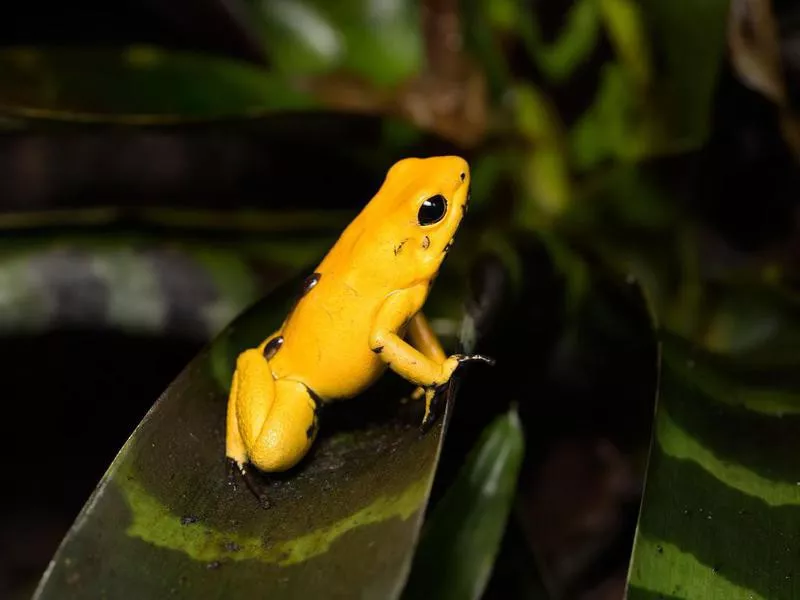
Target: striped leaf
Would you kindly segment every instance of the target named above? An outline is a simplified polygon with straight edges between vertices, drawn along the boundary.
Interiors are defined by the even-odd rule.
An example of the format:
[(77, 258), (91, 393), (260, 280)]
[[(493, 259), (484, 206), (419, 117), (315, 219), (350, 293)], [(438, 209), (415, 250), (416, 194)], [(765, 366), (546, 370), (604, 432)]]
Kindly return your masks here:
[(740, 354), (734, 357), (701, 349), (676, 336), (665, 334), (662, 340), (662, 360), (656, 418), (645, 493), (629, 578), (629, 598), (723, 598), (727, 600), (790, 599), (800, 597), (800, 526), (800, 435), (800, 364), (752, 362)]
[(339, 597), (394, 598), (402, 589), (436, 467), (444, 422), (422, 436), (417, 426), (421, 415), (419, 403), (400, 403), (410, 389), (389, 376), (363, 396), (327, 408), (313, 455), (288, 477), (273, 477), (270, 489), (272, 508), (264, 510), (243, 484), (234, 489), (227, 483), (224, 453), (224, 427), (227, 396), (236, 354), (259, 343), (266, 333), (277, 328), (300, 287), (300, 280), (292, 280), (241, 316), (192, 361), (164, 393), (126, 443), (71, 528), (39, 586), (35, 598), (153, 598), (174, 595), (197, 598), (240, 597)]

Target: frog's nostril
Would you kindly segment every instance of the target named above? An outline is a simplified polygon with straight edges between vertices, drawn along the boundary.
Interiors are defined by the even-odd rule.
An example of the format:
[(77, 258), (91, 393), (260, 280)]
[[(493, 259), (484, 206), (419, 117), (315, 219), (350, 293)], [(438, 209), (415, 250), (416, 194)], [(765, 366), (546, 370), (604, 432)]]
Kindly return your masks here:
[(464, 182), (466, 177), (466, 173), (465, 172), (461, 172), (460, 177), (461, 181)]

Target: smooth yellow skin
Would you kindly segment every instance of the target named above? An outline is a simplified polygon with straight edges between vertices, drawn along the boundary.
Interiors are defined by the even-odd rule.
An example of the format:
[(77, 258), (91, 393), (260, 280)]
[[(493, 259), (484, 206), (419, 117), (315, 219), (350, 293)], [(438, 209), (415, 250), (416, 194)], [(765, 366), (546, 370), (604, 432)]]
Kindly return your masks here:
[[(466, 210), (470, 180), (468, 164), (459, 157), (449, 156), (422, 159), (408, 158), (393, 165), (379, 191), (350, 224), (315, 271), (316, 285), (309, 285), (279, 330), (270, 335), (258, 348), (246, 350), (238, 357), (228, 404), (226, 454), (242, 468), (247, 461), (264, 472), (278, 472), (291, 468), (305, 456), (317, 435), (317, 402), (323, 403), (356, 396), (377, 380), (387, 367), (419, 387), (413, 397), (426, 397), (426, 418), (437, 387), (449, 381), (461, 358), (447, 355), (420, 311)], [(417, 215), (424, 200), (440, 194), (448, 201), (445, 216), (433, 225), (420, 225)], [(265, 346), (278, 336), (284, 339), (277, 351), (264, 353)]]

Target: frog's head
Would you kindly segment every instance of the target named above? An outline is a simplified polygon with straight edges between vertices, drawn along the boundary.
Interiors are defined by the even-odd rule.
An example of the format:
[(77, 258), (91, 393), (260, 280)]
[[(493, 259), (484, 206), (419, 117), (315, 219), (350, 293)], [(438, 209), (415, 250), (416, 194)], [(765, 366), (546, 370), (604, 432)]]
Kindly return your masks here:
[(470, 182), (469, 166), (465, 160), (456, 156), (441, 156), (428, 158), (410, 158), (399, 161), (390, 170), (373, 206), (377, 210), (371, 215), (377, 219), (373, 223), (380, 234), (384, 250), (392, 249), (389, 261), (398, 274), (403, 273), (414, 279), (432, 278), (438, 270), (452, 244), (457, 230), (468, 209)]

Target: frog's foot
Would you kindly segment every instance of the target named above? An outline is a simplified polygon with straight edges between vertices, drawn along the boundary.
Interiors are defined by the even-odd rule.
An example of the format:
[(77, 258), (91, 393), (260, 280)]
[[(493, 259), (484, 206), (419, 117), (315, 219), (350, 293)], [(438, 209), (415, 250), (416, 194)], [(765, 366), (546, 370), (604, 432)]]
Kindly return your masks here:
[(267, 490), (267, 482), (264, 481), (251, 471), (245, 463), (241, 463), (230, 457), (226, 459), (227, 467), (227, 482), (234, 492), (238, 491), (238, 481), (240, 476), (243, 479), (247, 487), (256, 498), (260, 506), (264, 509), (270, 508), (271, 504), (268, 497)]
[[(442, 413), (442, 409), (446, 404), (445, 400), (448, 383), (428, 388), (420, 387), (415, 389), (412, 398), (419, 399), (424, 395), (426, 405), (424, 418), (421, 424), (420, 429), (423, 434), (430, 430)], [(463, 364), (471, 362), (482, 362), (492, 366), (495, 364), (495, 360), (489, 357), (482, 355), (476, 354), (474, 355), (455, 355), (459, 367)]]
[(426, 388), (421, 388), (425, 397), (425, 413), (419, 430), (423, 434), (427, 433), (439, 419), (443, 411), (442, 409), (446, 404), (446, 394), (447, 384), (441, 386)]
[(496, 362), (493, 358), (478, 354), (472, 355), (455, 355), (458, 361), (459, 365), (472, 362), (482, 362), (490, 366), (494, 366)]
[(410, 395), (409, 398), (414, 401), (422, 399), (426, 395), (426, 390), (424, 387), (420, 386), (416, 387)]
[(256, 475), (244, 464), (240, 464), (233, 459), (227, 459), (228, 475), (228, 482), (234, 490), (238, 490), (237, 481), (237, 473), (241, 476), (248, 488), (256, 498), (261, 508), (266, 509), (271, 507), (267, 492), (267, 484)]

